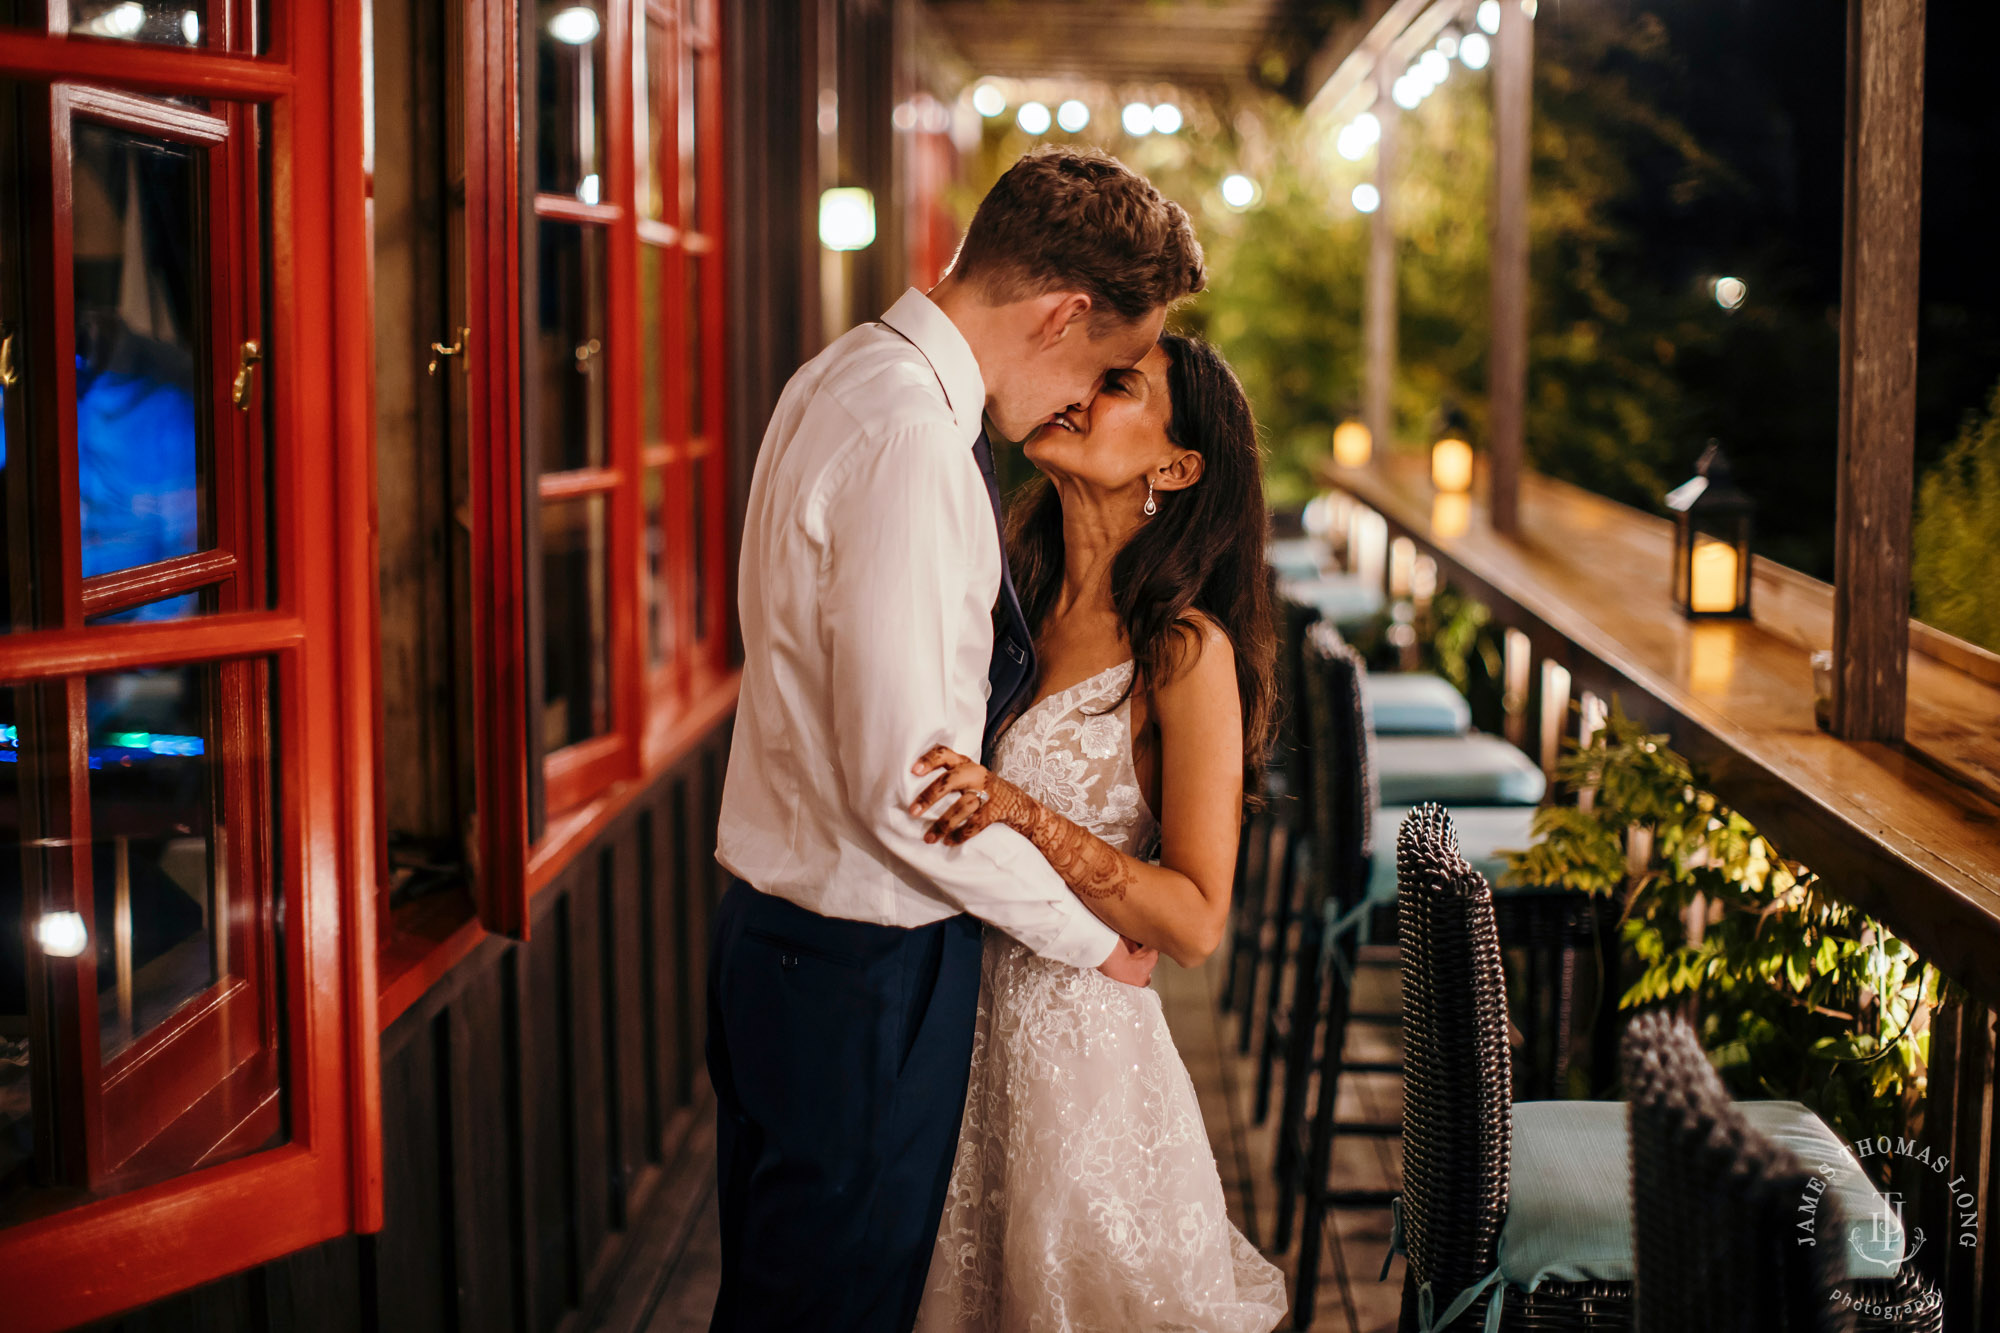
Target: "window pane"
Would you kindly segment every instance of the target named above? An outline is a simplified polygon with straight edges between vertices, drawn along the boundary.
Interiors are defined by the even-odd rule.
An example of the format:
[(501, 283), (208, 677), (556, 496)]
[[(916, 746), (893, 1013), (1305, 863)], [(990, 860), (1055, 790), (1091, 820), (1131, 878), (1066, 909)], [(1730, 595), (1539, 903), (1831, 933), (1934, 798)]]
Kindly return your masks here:
[(692, 47), (686, 47), (684, 56), (679, 94), (682, 208), (682, 225), (690, 231), (701, 232), (707, 229), (704, 211), (707, 202), (701, 191), (704, 165), (703, 137), (709, 131), (700, 114), (714, 62), (708, 56)]
[(665, 510), (665, 473), (663, 468), (648, 468), (644, 475), (643, 500), (646, 517), (645, 542), (645, 637), (648, 663), (657, 666), (671, 660), (674, 648), (675, 628), (675, 604), (666, 549), (668, 535)]
[(542, 0), (538, 7), (538, 188), (545, 192), (571, 194), (585, 203), (597, 204), (601, 198), (606, 70), (603, 0), (575, 4), (569, 0)]
[(216, 894), (213, 860), (217, 795), (213, 762), (217, 700), (211, 697), (213, 668), (187, 667), (93, 676), (87, 688), (91, 852), (101, 1059), (108, 1062), (218, 980), (226, 951), (217, 925), (226, 918)]
[(639, 204), (643, 216), (656, 220), (666, 218), (666, 194), (674, 179), (671, 164), (673, 145), (668, 137), (667, 100), (674, 56), (670, 32), (666, 23), (650, 15), (647, 19), (645, 41), (636, 48), (639, 67), (635, 84), (645, 99), (639, 122), (641, 138), (638, 147), (640, 177)]
[[(0, 691), (0, 918), (16, 924), (0, 934), (0, 1222), (160, 1180), (282, 1141), (285, 1132), (279, 979), (279, 879), (271, 813), (273, 762), (269, 665), (256, 661), (115, 672)], [(77, 1102), (81, 1084), (64, 1069), (95, 1081), (102, 1114), (94, 1135)], [(80, 776), (84, 804), (68, 804)]]
[(113, 39), (183, 46), (205, 46), (208, 40), (196, 8), (183, 0), (72, 0), (68, 32)]
[(688, 430), (691, 438), (700, 439), (706, 436), (708, 429), (703, 361), (706, 353), (703, 314), (704, 261), (691, 254), (686, 256), (686, 297), (685, 308), (686, 342), (685, 377), (688, 411)]
[(209, 544), (203, 440), (206, 431), (196, 394), (208, 323), (200, 252), (205, 240), (198, 210), (201, 163), (194, 149), (79, 119), (73, 124), (73, 281), (76, 331), (76, 418), (82, 573), (87, 578), (202, 550)]
[(695, 634), (697, 641), (705, 641), (710, 635), (711, 601), (709, 594), (707, 524), (709, 501), (707, 488), (711, 477), (710, 457), (705, 456), (694, 459), (691, 478), (692, 504), (693, 591)]
[(575, 501), (544, 504), (542, 511), (544, 642), (544, 678), (543, 745), (550, 752), (607, 732), (610, 725), (608, 619), (608, 534), (605, 496), (598, 495)]
[[(36, 350), (24, 324), (24, 262), (20, 251), (25, 238), (22, 213), (20, 144), (16, 134), (17, 87), (12, 82), (0, 81), (0, 575), (0, 633), (33, 626), (33, 495), (28, 474), (25, 383), (31, 374), (30, 353)], [(0, 1081), (5, 1079), (4, 1051), (0, 1051)], [(21, 386), (11, 390), (4, 382), (11, 379)]]
[(662, 303), (665, 293), (665, 252), (654, 246), (642, 244), (639, 295), (642, 335), (640, 375), (642, 379), (642, 443), (663, 445), (668, 439), (665, 416), (667, 357), (663, 343)]
[(539, 224), (540, 249), (536, 366), (539, 394), (539, 454), (544, 472), (560, 472), (602, 465), (605, 455), (604, 306), (605, 302), (604, 235), (600, 228), (543, 219)]

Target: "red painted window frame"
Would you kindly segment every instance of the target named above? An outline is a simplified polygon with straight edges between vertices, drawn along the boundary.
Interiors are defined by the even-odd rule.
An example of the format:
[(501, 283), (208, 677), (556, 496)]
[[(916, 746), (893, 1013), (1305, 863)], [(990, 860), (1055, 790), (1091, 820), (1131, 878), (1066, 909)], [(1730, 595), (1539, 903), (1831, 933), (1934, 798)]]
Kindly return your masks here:
[(138, 94), (193, 93), (244, 119), (268, 106), (272, 171), (261, 185), (270, 213), (272, 283), (257, 392), (270, 400), (271, 606), (186, 620), (83, 628), (89, 592), (157, 595), (193, 579), (245, 580), (252, 571), (153, 567), (139, 585), (77, 590), (61, 627), (0, 636), (0, 678), (12, 683), (130, 667), (268, 660), (275, 685), (276, 861), (285, 905), (283, 1075), (290, 1129), (284, 1145), (0, 1229), (0, 1270), (11, 1274), (6, 1314), (11, 1329), (54, 1329), (94, 1320), (347, 1232), (380, 1227), (379, 1107), (373, 966), (373, 789), (367, 748), (373, 743), (372, 564), (367, 537), (372, 468), (363, 451), (338, 447), (342, 439), (367, 438), (366, 381), (335, 370), (367, 361), (365, 233), (359, 212), (335, 204), (361, 198), (361, 89), (359, 8), (329, 0), (273, 0), (266, 55), (249, 56), (247, 0), (200, 3), (212, 46), (190, 51), (9, 29), (0, 48), (0, 77), (32, 83), (81, 83)]

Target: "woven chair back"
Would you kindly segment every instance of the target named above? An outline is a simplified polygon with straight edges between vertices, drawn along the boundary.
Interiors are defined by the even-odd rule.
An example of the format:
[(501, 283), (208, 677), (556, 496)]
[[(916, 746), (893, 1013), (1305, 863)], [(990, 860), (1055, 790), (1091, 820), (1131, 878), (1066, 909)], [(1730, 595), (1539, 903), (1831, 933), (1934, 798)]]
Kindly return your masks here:
[(1830, 1300), (1841, 1239), (1829, 1226), (1813, 1245), (1799, 1244), (1800, 1204), (1811, 1197), (1812, 1172), (1793, 1153), (1754, 1130), (1739, 1111), (1686, 1023), (1662, 1012), (1635, 1019), (1622, 1042), (1622, 1067), (1629, 1103), (1636, 1267), (1635, 1326), (1637, 1333), (1843, 1333), (1852, 1324), (1845, 1304)]
[(1509, 1196), (1512, 1082), (1503, 971), (1490, 887), (1463, 859), (1450, 818), (1440, 805), (1415, 807), (1400, 828), (1397, 851), (1404, 1038), (1402, 1227), (1410, 1282), (1429, 1283), (1440, 1305), (1493, 1270)]
[(1309, 629), (1304, 653), (1305, 699), (1312, 770), (1310, 819), (1314, 842), (1314, 909), (1331, 899), (1342, 913), (1364, 896), (1372, 854), (1372, 780), (1364, 690), (1365, 668), (1358, 653), (1328, 623), (1320, 622)]

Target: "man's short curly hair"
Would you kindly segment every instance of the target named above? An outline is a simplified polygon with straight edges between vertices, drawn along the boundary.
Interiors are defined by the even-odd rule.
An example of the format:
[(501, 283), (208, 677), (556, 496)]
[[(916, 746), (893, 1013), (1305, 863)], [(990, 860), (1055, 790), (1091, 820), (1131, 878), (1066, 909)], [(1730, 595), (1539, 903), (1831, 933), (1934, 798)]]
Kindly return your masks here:
[(1149, 181), (1101, 151), (1044, 145), (1016, 160), (982, 200), (960, 246), (952, 271), (954, 277), (977, 284), (996, 305), (1054, 291), (1078, 291), (1091, 297), (1095, 305), (1092, 324), (1101, 327), (1113, 318), (1133, 321), (1203, 290), (1206, 278), (1202, 252), (1184, 209), (1162, 196)]

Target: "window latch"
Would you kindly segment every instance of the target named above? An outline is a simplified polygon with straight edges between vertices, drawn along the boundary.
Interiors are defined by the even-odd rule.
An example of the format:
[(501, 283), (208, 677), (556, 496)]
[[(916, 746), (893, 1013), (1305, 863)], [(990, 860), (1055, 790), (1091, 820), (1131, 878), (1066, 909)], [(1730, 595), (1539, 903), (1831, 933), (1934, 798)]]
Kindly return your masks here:
[(251, 392), (255, 366), (263, 359), (259, 342), (253, 339), (244, 341), (240, 346), (237, 370), (232, 384), (232, 403), (239, 409), (246, 409)]
[(439, 342), (431, 342), (430, 347), (432, 355), (427, 368), (427, 374), (436, 377), (443, 359), (460, 356), (467, 350), (470, 329), (462, 325), (457, 331), (457, 341), (449, 347)]

